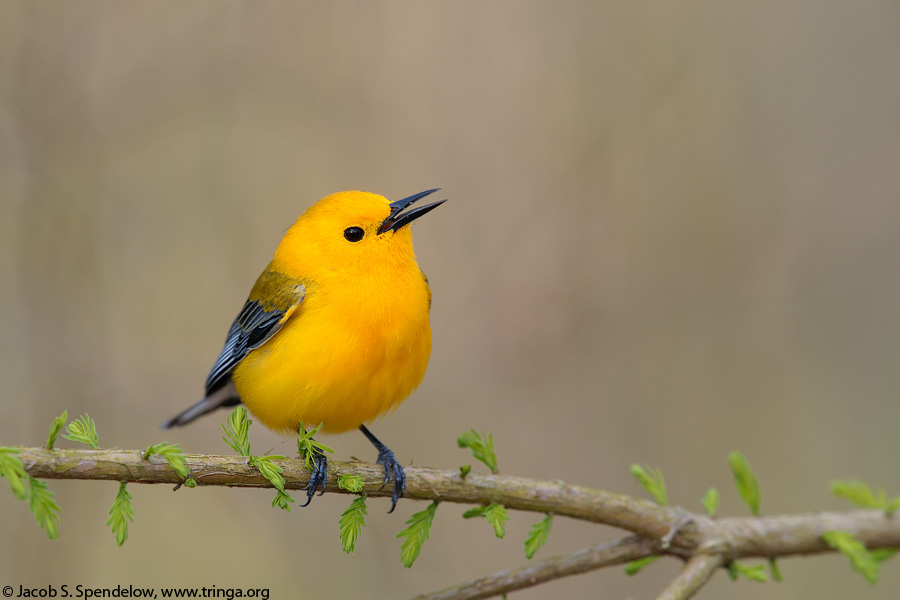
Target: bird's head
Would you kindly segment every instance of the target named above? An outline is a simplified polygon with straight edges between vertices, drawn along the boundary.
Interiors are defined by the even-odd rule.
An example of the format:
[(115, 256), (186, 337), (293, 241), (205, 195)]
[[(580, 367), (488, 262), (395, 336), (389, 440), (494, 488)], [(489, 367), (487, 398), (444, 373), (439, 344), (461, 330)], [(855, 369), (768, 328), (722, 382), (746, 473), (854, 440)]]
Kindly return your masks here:
[(286, 234), (275, 254), (275, 265), (291, 276), (315, 278), (325, 272), (351, 272), (366, 273), (409, 263), (414, 260), (410, 223), (442, 204), (444, 200), (412, 208), (413, 203), (439, 190), (433, 189), (393, 202), (382, 196), (368, 192), (350, 191), (336, 193), (321, 199), (302, 214)]

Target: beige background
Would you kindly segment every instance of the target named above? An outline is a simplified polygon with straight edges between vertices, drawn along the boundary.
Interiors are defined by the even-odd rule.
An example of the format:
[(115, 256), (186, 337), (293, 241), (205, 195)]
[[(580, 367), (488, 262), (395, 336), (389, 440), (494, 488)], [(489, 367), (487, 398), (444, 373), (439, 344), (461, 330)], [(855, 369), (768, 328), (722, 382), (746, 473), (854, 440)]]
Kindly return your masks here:
[[(159, 432), (158, 423), (197, 398), (231, 320), (286, 227), (315, 199), (340, 189), (366, 189), (396, 198), (439, 185), (450, 202), (415, 225), (417, 257), (433, 283), (434, 351), (427, 379), (411, 400), (372, 429), (406, 462), (450, 469), (472, 460), (454, 444), (457, 433), (472, 427), (495, 432), (502, 472), (640, 494), (627, 472), (632, 461), (659, 466), (668, 477), (671, 500), (694, 510), (707, 485), (720, 487), (724, 514), (745, 514), (731, 487), (725, 455), (740, 448), (762, 476), (765, 513), (841, 508), (826, 487), (832, 478), (856, 476), (900, 492), (897, 466), (900, 374), (900, 9), (895, 1), (807, 2), (456, 2), (450, 3), (4, 2), (0, 18), (0, 443), (43, 444), (50, 419), (64, 410), (95, 416), (104, 447), (137, 448), (166, 439), (194, 452), (225, 453), (216, 416), (175, 432)], [(64, 510), (59, 541), (49, 542), (13, 495), (0, 492), (0, 584), (271, 587), (273, 598), (402, 598), (520, 564), (524, 535), (537, 516), (513, 513), (506, 540), (496, 540), (484, 522), (462, 521), (459, 505), (440, 506), (432, 536), (414, 569), (402, 569), (395, 534), (419, 504), (407, 500), (389, 517), (385, 500), (375, 500), (355, 557), (341, 554), (335, 522), (349, 499), (330, 495), (290, 514), (272, 510), (270, 492), (132, 486), (136, 519), (121, 550), (104, 526), (114, 483), (52, 482)], [(871, 588), (840, 557), (783, 560), (784, 584), (762, 586), (717, 577), (700, 598), (896, 598), (900, 563), (887, 563), (881, 585)], [(679, 567), (669, 559), (633, 579), (613, 568), (515, 594), (514, 598), (652, 598)], [(620, 535), (610, 529), (557, 519), (543, 558)], [(329, 438), (341, 457), (376, 458), (366, 439), (356, 434)], [(290, 453), (293, 444), (254, 426), (254, 449)]]

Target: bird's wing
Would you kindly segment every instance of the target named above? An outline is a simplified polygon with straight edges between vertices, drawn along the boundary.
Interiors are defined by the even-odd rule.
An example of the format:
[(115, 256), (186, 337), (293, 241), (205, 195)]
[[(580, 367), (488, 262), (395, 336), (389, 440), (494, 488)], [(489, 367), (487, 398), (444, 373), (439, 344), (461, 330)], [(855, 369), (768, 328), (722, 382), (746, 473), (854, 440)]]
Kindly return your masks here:
[(233, 369), (249, 352), (261, 346), (274, 336), (292, 314), (300, 305), (306, 293), (306, 287), (297, 280), (271, 270), (267, 269), (260, 277), (243, 307), (231, 326), (222, 351), (212, 368), (206, 380), (206, 394), (210, 394), (226, 383)]

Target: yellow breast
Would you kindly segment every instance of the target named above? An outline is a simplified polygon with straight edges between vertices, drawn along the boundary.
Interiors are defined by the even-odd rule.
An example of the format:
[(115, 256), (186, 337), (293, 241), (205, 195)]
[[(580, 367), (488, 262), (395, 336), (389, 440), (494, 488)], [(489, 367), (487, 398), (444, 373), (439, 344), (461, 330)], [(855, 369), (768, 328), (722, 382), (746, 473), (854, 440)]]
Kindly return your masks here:
[(296, 432), (301, 421), (309, 426), (324, 423), (323, 431), (335, 433), (350, 430), (387, 412), (407, 398), (423, 379), (431, 351), (431, 333), (429, 320), (430, 290), (418, 267), (391, 273), (390, 277), (339, 279), (308, 283), (305, 298), (273, 338), (246, 356), (233, 371), (234, 382), (242, 400), (257, 419), (270, 428)]

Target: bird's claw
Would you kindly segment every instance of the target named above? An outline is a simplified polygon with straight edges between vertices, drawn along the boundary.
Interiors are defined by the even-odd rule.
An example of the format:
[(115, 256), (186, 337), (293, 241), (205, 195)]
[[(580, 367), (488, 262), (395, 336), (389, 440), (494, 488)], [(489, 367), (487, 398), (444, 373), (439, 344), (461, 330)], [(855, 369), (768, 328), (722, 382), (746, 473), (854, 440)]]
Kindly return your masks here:
[(321, 490), (318, 495), (324, 494), (327, 483), (327, 459), (325, 455), (318, 452), (314, 452), (312, 457), (314, 465), (306, 487), (307, 501), (303, 504), (299, 506), (304, 507), (309, 505), (317, 489), (321, 486)]
[(384, 467), (385, 477), (381, 488), (388, 484), (392, 478), (394, 481), (394, 487), (392, 495), (392, 505), (388, 513), (392, 513), (395, 508), (398, 501), (405, 494), (406, 480), (405, 473), (402, 467), (396, 459), (392, 451), (385, 447), (379, 451), (377, 463)]

